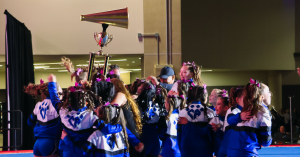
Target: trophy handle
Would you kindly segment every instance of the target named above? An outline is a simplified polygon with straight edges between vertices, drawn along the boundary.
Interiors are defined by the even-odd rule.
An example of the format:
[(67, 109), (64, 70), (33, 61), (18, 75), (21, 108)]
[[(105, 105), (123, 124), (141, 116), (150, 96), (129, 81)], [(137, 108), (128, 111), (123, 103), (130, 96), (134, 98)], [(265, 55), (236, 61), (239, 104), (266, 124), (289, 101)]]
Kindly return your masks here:
[(94, 38), (97, 43), (97, 45), (99, 45), (99, 41), (97, 37), (98, 35), (98, 33), (96, 31), (94, 34)]
[(113, 39), (113, 35), (109, 35), (107, 43), (104, 45), (107, 46), (107, 44), (111, 42)]

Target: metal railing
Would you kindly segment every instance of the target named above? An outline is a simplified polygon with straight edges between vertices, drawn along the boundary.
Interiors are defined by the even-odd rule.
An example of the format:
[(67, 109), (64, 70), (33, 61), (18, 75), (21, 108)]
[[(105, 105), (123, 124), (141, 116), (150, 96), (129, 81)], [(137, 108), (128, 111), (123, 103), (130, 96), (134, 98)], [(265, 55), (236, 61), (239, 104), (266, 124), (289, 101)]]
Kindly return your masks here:
[[(11, 131), (9, 130), (14, 130), (14, 145), (12, 146), (8, 145), (10, 146), (4, 146), (0, 147), (1, 148), (14, 148), (16, 151), (16, 148), (21, 147), (23, 143), (23, 114), (21, 110), (13, 110), (9, 111), (1, 111), (1, 113), (5, 113), (8, 112), (6, 113), (16, 112), (14, 113), (19, 112), (20, 114), (20, 118), (21, 122), (20, 120), (21, 123), (20, 128), (5, 128), (3, 127), (2, 129), (4, 133), (5, 129), (8, 133)], [(17, 130), (20, 130), (21, 137), (20, 140), (20, 145), (17, 145)], [(7, 121), (7, 127), (10, 123), (10, 121)], [(3, 122), (2, 124), (4, 124)], [(7, 134), (9, 135), (11, 134)]]

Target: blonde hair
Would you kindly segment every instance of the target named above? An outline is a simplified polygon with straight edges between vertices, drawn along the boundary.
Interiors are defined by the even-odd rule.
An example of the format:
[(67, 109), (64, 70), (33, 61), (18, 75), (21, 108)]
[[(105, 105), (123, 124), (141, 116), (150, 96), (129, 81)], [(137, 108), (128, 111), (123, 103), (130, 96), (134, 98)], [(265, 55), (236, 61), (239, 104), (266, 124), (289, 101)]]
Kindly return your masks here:
[(133, 115), (134, 119), (137, 129), (140, 134), (142, 133), (142, 125), (141, 121), (140, 112), (138, 108), (138, 107), (135, 102), (131, 97), (130, 93), (128, 91), (125, 87), (122, 81), (118, 79), (114, 78), (112, 79), (111, 80), (111, 81), (114, 85), (115, 86), (115, 90), (118, 92), (120, 92), (124, 94), (126, 98), (129, 103), (132, 110)]

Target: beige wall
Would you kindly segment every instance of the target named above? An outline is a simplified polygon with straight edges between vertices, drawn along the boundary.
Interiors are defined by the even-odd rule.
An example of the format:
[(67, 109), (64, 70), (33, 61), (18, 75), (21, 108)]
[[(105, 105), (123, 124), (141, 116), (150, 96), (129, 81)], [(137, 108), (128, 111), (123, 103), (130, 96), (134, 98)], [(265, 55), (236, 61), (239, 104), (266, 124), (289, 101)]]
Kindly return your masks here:
[(144, 53), (144, 47), (143, 42), (139, 42), (138, 37), (138, 33), (144, 33), (143, 12), (143, 0), (52, 0), (48, 1), (34, 0), (0, 0), (0, 9), (2, 12), (0, 16), (0, 35), (3, 38), (0, 38), (0, 55), (5, 54), (4, 43), (5, 45), (5, 24), (6, 26), (4, 11), (6, 9), (17, 19), (26, 25), (32, 34), (33, 54), (45, 54), (49, 55), (54, 54), (86, 54), (92, 51), (97, 52), (99, 49), (93, 37), (94, 32), (101, 32), (103, 27), (99, 24), (85, 21), (80, 21), (80, 15), (95, 13), (118, 9), (124, 8), (128, 7), (129, 13), (129, 25), (128, 29), (110, 26), (107, 30), (108, 33), (114, 35), (114, 39), (108, 46), (104, 48), (105, 53), (114, 54), (140, 54)]
[(181, 1), (182, 8), (181, 12), (182, 26), (182, 47), (183, 61), (194, 61), (206, 68), (252, 70), (295, 70), (293, 53), (295, 52), (295, 13), (294, 0), (288, 0), (284, 1), (278, 0), (253, 0), (249, 1), (233, 0), (190, 0), (186, 1)]
[(125, 84), (130, 84), (130, 73), (129, 72), (127, 73), (121, 73), (120, 76), (122, 80), (124, 83)]
[[(159, 57), (160, 65), (167, 65), (166, 56), (167, 52), (166, 41), (166, 0), (144, 0), (144, 33), (149, 34), (159, 33), (159, 53), (160, 53)], [(181, 0), (172, 0), (172, 44), (171, 42), (172, 48), (172, 63), (175, 71), (179, 71), (181, 64)], [(158, 63), (157, 46), (157, 40), (154, 38), (143, 38), (144, 44), (144, 76), (146, 77), (150, 75), (157, 75), (156, 72), (155, 67)]]

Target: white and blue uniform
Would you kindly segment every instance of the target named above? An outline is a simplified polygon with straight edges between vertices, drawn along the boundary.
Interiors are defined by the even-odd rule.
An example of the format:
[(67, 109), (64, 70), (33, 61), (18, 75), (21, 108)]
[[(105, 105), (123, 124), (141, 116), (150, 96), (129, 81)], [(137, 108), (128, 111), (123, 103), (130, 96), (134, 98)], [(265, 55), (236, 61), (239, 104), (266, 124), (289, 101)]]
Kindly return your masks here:
[(129, 157), (129, 153), (125, 151), (127, 150), (126, 146), (125, 139), (123, 132), (116, 133), (116, 139), (117, 145), (114, 140), (113, 142), (112, 139), (112, 134), (103, 134), (101, 131), (97, 130), (93, 132), (88, 139), (84, 149), (85, 156), (102, 157)]
[(183, 125), (178, 125), (178, 130), (177, 134), (178, 144), (181, 154), (181, 156), (186, 157), (197, 157), (200, 155), (204, 157), (211, 157), (213, 152), (211, 147), (210, 136), (211, 129), (208, 125), (210, 119), (211, 119), (215, 116), (214, 111), (209, 108), (207, 108), (207, 115), (204, 114), (204, 106), (198, 101), (194, 101), (193, 103), (189, 105), (189, 107), (184, 109), (180, 112), (179, 117), (183, 117), (187, 118), (189, 122), (187, 124)]
[(161, 156), (166, 157), (181, 157), (180, 151), (178, 147), (177, 136), (177, 126), (178, 116), (179, 112), (178, 109), (174, 109), (169, 119), (169, 121), (167, 121), (167, 133), (160, 137), (163, 141), (162, 145), (162, 149)]
[(240, 122), (242, 122), (240, 115), (242, 108), (241, 106), (237, 104), (235, 107), (230, 107), (232, 108), (228, 109), (226, 114), (224, 123), (223, 128), (224, 134), (223, 139), (221, 143), (221, 146), (218, 153), (219, 157), (223, 157), (227, 156), (227, 147), (229, 140), (231, 140), (230, 136), (233, 130), (230, 129), (230, 126), (235, 126)]
[(58, 112), (57, 102), (59, 102), (59, 99), (57, 99), (56, 84), (55, 82), (49, 82), (48, 85), (49, 94), (51, 90), (52, 95), (46, 99), (45, 98), (42, 102), (38, 102), (35, 107), (27, 122), (29, 126), (35, 126), (34, 129), (34, 136), (36, 140), (33, 150), (34, 151), (34, 155), (39, 156), (45, 156), (52, 155), (56, 153), (57, 147), (58, 142), (60, 138), (62, 129), (61, 125), (61, 121)]
[(98, 129), (108, 134), (109, 133), (115, 133), (119, 132), (123, 129), (122, 128), (119, 124), (115, 125), (105, 124), (103, 120), (99, 120), (95, 113), (92, 111), (87, 110), (87, 107), (77, 110), (65, 109), (61, 109), (59, 113), (61, 118), (64, 130), (68, 133), (68, 138), (64, 138), (64, 140), (61, 140), (60, 143), (59, 148), (64, 151), (64, 156), (81, 156), (84, 154), (82, 149), (77, 149), (83, 147), (85, 143), (89, 136), (93, 133), (94, 129)]
[[(164, 123), (166, 123), (165, 119), (160, 119), (161, 109), (158, 104), (152, 101), (149, 101), (147, 107), (148, 108), (144, 111), (143, 112), (142, 119), (144, 123), (142, 129), (142, 133), (141, 140), (144, 144), (145, 154), (147, 155), (151, 155), (155, 156), (159, 155), (160, 149), (159, 135), (161, 135), (165, 133), (166, 132), (166, 128), (160, 124), (162, 124), (167, 125)], [(165, 121), (162, 123), (160, 122)]]
[(238, 156), (241, 157), (245, 157), (258, 156), (258, 152), (257, 151), (261, 148), (261, 144), (263, 146), (268, 146), (270, 145), (272, 141), (271, 132), (271, 116), (269, 111), (267, 107), (262, 104), (264, 106), (262, 111), (258, 111), (257, 115), (252, 118), (248, 121), (239, 122), (236, 126), (228, 126), (226, 127), (226, 131), (230, 129), (231, 130), (230, 139), (228, 142), (227, 149), (227, 156), (230, 157)]
[(219, 157), (218, 154), (219, 150), (221, 146), (221, 143), (223, 139), (224, 131), (223, 132), (224, 126), (223, 128), (224, 124), (224, 118), (226, 117), (219, 116), (215, 116), (209, 123), (211, 126), (212, 124), (213, 123), (220, 126), (220, 127), (217, 131), (213, 132), (211, 138), (212, 136), (213, 149), (214, 155)]

